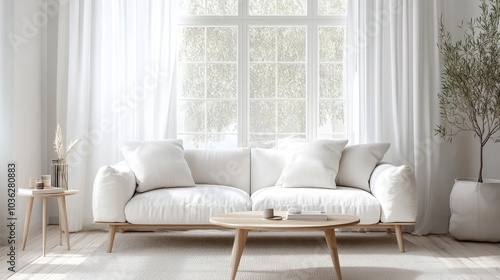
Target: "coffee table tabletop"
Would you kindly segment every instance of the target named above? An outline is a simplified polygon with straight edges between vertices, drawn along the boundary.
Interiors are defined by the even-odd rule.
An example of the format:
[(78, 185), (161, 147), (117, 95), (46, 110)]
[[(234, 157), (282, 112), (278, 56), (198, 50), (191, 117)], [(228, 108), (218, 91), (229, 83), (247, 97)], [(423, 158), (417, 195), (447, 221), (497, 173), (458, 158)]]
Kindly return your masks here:
[(263, 211), (246, 211), (244, 212), (235, 212), (222, 214), (214, 216), (210, 219), (210, 223), (229, 228), (253, 230), (264, 230), (269, 231), (278, 230), (320, 230), (328, 228), (335, 228), (341, 226), (353, 225), (359, 223), (359, 218), (351, 215), (335, 214), (326, 214), (329, 220), (285, 220), (286, 212), (284, 211), (276, 211), (274, 215), (283, 217), (282, 220), (263, 219)]
[(335, 214), (327, 214), (328, 220), (285, 220), (286, 212), (275, 212), (275, 216), (282, 216), (283, 220), (278, 220), (264, 219), (262, 211), (247, 211), (243, 212), (234, 212), (213, 216), (210, 220), (211, 223), (223, 227), (236, 229), (235, 238), (231, 258), (232, 275), (231, 279), (235, 279), (241, 256), (245, 246), (249, 230), (278, 231), (317, 230), (324, 231), (326, 241), (335, 270), (338, 279), (342, 279), (338, 257), (338, 253), (335, 232), (335, 228), (345, 226), (359, 224), (359, 218), (351, 215)]

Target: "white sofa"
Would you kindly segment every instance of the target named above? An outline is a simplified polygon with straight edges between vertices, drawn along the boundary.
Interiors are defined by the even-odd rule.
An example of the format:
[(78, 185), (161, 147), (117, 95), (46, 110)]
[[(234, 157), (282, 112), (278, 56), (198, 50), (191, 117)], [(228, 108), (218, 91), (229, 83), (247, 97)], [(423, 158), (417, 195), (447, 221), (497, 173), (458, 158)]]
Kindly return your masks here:
[[(348, 146), (341, 151), (333, 188), (307, 187), (279, 185), (285, 170), (294, 161), (307, 166), (314, 166), (314, 162), (298, 157), (292, 150), (275, 150), (256, 148), (246, 148), (227, 150), (181, 150), (194, 184), (186, 183), (176, 183), (184, 186), (169, 185), (172, 181), (167, 181), (152, 189), (141, 189), (141, 184), (152, 177), (158, 179), (168, 177), (164, 172), (173, 172), (170, 177), (175, 177), (186, 170), (175, 170), (180, 163), (163, 157), (161, 152), (132, 149), (134, 158), (139, 154), (143, 156), (143, 161), (135, 161), (122, 149), (127, 160), (114, 165), (101, 167), (96, 176), (93, 191), (93, 208), (94, 222), (109, 225), (109, 235), (108, 252), (111, 252), (116, 230), (135, 228), (173, 228), (189, 229), (218, 228), (208, 222), (211, 216), (226, 212), (258, 210), (273, 208), (277, 211), (292, 208), (307, 210), (314, 210), (355, 215), (360, 218), (360, 223), (353, 227), (362, 228), (385, 228), (395, 230), (400, 251), (404, 251), (402, 232), (402, 225), (414, 225), (417, 211), (415, 184), (413, 173), (408, 166), (398, 166), (379, 162), (389, 147), (388, 143)], [(292, 175), (299, 173), (293, 183), (308, 177), (295, 171)], [(155, 174), (148, 174), (157, 166), (166, 170)], [(138, 170), (143, 165), (147, 165), (146, 169)], [(168, 166), (161, 166), (164, 162)]]

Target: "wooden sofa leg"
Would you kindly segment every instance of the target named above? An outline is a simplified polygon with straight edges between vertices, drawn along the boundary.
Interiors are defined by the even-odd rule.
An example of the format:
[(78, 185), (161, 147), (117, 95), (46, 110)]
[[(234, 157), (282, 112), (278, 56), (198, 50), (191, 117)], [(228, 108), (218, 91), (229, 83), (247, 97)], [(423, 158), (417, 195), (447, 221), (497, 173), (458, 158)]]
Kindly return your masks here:
[(114, 241), (116, 230), (117, 225), (109, 225), (108, 245), (107, 249), (107, 253), (111, 253)]
[(400, 253), (401, 252), (405, 252), (404, 246), (404, 242), (403, 235), (402, 226), (400, 225), (395, 225), (394, 228), (396, 235), (398, 245)]

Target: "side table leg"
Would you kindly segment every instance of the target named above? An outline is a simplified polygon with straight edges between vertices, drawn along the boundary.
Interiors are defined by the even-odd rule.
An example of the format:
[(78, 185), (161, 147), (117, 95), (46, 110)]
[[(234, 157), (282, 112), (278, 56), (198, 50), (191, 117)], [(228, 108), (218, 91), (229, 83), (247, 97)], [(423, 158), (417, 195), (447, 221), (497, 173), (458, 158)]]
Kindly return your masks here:
[(23, 250), (24, 252), (27, 241), (28, 234), (29, 232), (30, 220), (33, 207), (34, 197), (29, 197), (28, 200), (27, 210), (26, 212), (24, 228), (23, 237), (22, 252)]
[(235, 279), (238, 268), (240, 261), (246, 242), (248, 235), (249, 230), (241, 229), (236, 229), (236, 232), (232, 251), (231, 258), (231, 264), (232, 270), (231, 279), (233, 280)]
[(326, 229), (324, 230), (326, 242), (333, 262), (337, 277), (338, 280), (342, 279), (339, 260), (338, 257), (338, 252), (336, 240), (335, 229)]
[(43, 253), (43, 257), (47, 256), (46, 255), (46, 248), (47, 230), (47, 197), (42, 197), (43, 203), (42, 225), (42, 233), (43, 245), (42, 249)]
[(60, 246), (62, 246), (62, 232), (64, 225), (63, 211), (64, 211), (63, 206), (63, 199), (62, 201), (63, 196), (59, 196), (58, 198), (57, 196), (59, 214), (59, 232), (60, 242)]
[(67, 249), (70, 250), (70, 245), (69, 234), (67, 216), (66, 205), (65, 196), (60, 196), (62, 197), (58, 197), (59, 206), (61, 211), (60, 212), (60, 219), (62, 220), (62, 224), (64, 228), (65, 235), (67, 244)]
[[(59, 214), (59, 242), (60, 240), (59, 245), (62, 246), (62, 220)], [(58, 200), (59, 208), (59, 212), (61, 212), (60, 210), (60, 206), (59, 199)]]

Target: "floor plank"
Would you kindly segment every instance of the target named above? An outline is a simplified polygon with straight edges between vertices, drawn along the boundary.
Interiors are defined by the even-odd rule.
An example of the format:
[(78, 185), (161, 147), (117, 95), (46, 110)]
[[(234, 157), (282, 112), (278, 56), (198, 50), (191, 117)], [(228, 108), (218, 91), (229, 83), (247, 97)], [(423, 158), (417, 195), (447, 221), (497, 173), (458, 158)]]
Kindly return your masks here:
[[(0, 280), (9, 279), (61, 279), (80, 264), (101, 245), (107, 242), (107, 231), (84, 231), (70, 234), (71, 250), (68, 251), (63, 237), (63, 245), (59, 246), (59, 237), (58, 226), (48, 226), (47, 251), (46, 257), (41, 256), (42, 252), (41, 248), (42, 240), (41, 232), (28, 237), (28, 243), (25, 251), (17, 250), (17, 270), (15, 274), (7, 270), (8, 265), (5, 261), (0, 262)], [(410, 234), (404, 234), (405, 241), (425, 248), (455, 275), (457, 279), (485, 279), (500, 280), (500, 243), (459, 242), (448, 235), (415, 236)], [(3, 259), (8, 251), (8, 246), (1, 246), (0, 251)]]
[(456, 275), (458, 279), (500, 279), (500, 274), (498, 270), (500, 266), (500, 261), (497, 255), (493, 255), (491, 251), (494, 251), (499, 248), (495, 244), (487, 243), (459, 242), (447, 235), (410, 236), (405, 234), (405, 239), (414, 242), (418, 242), (428, 250), (447, 267), (450, 271)]

